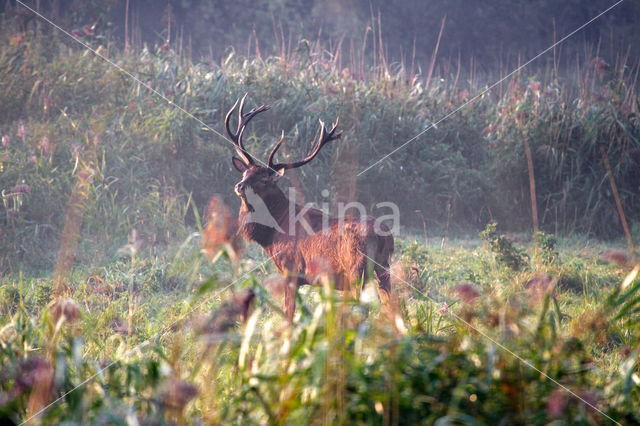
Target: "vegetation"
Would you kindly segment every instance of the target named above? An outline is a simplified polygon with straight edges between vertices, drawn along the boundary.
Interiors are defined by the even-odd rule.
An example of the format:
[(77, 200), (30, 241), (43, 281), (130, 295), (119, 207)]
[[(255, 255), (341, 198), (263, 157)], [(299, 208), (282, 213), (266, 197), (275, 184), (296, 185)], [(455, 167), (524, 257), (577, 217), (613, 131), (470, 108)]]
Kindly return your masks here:
[[(83, 28), (77, 38), (130, 74), (125, 74), (67, 37), (3, 15), (8, 24), (0, 33), (0, 190), (0, 421), (18, 423), (37, 417), (43, 423), (180, 423), (301, 424), (306, 423), (449, 424), (639, 423), (640, 277), (632, 255), (591, 238), (619, 238), (623, 232), (602, 153), (613, 164), (611, 174), (635, 238), (640, 228), (640, 130), (637, 86), (638, 64), (625, 57), (610, 67), (588, 47), (575, 60), (571, 76), (551, 65), (536, 72), (525, 70), (493, 88), (468, 71), (441, 64), (424, 76), (405, 64), (393, 65), (380, 56), (370, 63), (370, 50), (346, 60), (331, 45), (304, 40), (271, 56), (242, 57), (230, 50), (220, 62), (194, 62), (175, 44), (123, 49), (97, 28)], [(230, 165), (231, 146), (219, 134), (226, 110), (246, 91), (251, 103), (271, 103), (272, 109), (245, 135), (252, 153), (264, 154), (283, 129), (288, 139), (283, 156), (300, 156), (313, 138), (318, 118), (330, 121), (339, 115), (343, 138), (290, 180), (311, 201), (324, 204), (323, 189), (331, 189), (331, 202), (357, 199), (368, 205), (391, 200), (400, 206), (404, 230), (398, 241), (392, 275), (403, 306), (393, 325), (387, 322), (369, 288), (358, 302), (333, 294), (328, 276), (318, 288), (304, 290), (293, 325), (284, 321), (278, 298), (281, 281), (255, 246), (243, 250), (234, 238), (230, 217), (238, 202), (231, 193), (237, 178)], [(530, 231), (532, 219), (525, 142), (531, 149), (541, 232), (520, 242), (506, 231)], [(420, 137), (362, 175), (356, 174), (419, 133)], [(482, 228), (481, 238), (455, 239), (456, 235), (474, 235)], [(464, 104), (453, 117), (440, 120)]]
[[(403, 240), (393, 273), (395, 285), (403, 300), (402, 326), (395, 332), (366, 291), (361, 303), (342, 301), (325, 286), (304, 293), (293, 326), (288, 326), (278, 305), (262, 284), (273, 290), (275, 278), (263, 279), (273, 268), (248, 254), (233, 276), (220, 256), (208, 281), (188, 273), (205, 261), (193, 239), (173, 257), (124, 259), (105, 268), (78, 270), (70, 279), (68, 297), (49, 302), (53, 284), (46, 278), (3, 279), (0, 312), (5, 320), (1, 333), (3, 419), (15, 422), (29, 418), (59, 396), (63, 397), (40, 416), (44, 423), (120, 423), (135, 417), (141, 422), (209, 422), (254, 424), (319, 422), (392, 423), (430, 423), (446, 421), (468, 423), (544, 423), (554, 420), (585, 424), (610, 422), (606, 415), (624, 424), (637, 422), (638, 384), (638, 271), (597, 261), (602, 246), (588, 247), (584, 241), (565, 241), (559, 265), (536, 268), (532, 262), (515, 276), (510, 267), (496, 260), (484, 245), (450, 249)], [(247, 311), (249, 288), (256, 296), (255, 309)], [(572, 277), (581, 285), (572, 289), (560, 283)]]

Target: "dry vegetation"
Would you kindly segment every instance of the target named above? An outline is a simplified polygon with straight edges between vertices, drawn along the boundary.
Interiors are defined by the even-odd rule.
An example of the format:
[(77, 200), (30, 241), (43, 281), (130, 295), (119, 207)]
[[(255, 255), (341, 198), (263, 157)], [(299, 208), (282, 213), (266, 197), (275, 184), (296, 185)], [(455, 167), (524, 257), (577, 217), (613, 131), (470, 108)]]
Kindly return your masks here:
[[(394, 281), (404, 303), (396, 328), (383, 323), (375, 297), (343, 302), (326, 285), (302, 294), (293, 327), (287, 325), (270, 290), (279, 288), (270, 263), (252, 246), (243, 252), (234, 236), (232, 186), (238, 178), (231, 171), (228, 143), (159, 97), (158, 93), (219, 131), (224, 114), (239, 94), (249, 91), (253, 100), (273, 104), (270, 117), (251, 128), (252, 152), (264, 152), (284, 128), (292, 157), (306, 151), (318, 118), (341, 117), (343, 141), (297, 177), (306, 195), (320, 194), (332, 171), (348, 158), (352, 170), (362, 169), (481, 91), (485, 83), (442, 69), (429, 82), (401, 67), (348, 62), (307, 41), (277, 56), (245, 58), (230, 55), (218, 64), (192, 63), (166, 47), (124, 53), (92, 34), (83, 36), (90, 45), (143, 80), (143, 87), (93, 55), (59, 38), (7, 32), (0, 33), (0, 186), (3, 190), (0, 229), (0, 420), (19, 424), (55, 401), (39, 418), (43, 424), (207, 423), (272, 424), (336, 423), (413, 424), (541, 424), (555, 421), (576, 424), (637, 423), (640, 400), (640, 278), (629, 253), (608, 250), (608, 245), (582, 236), (620, 237), (622, 232), (601, 150), (607, 153), (636, 241), (640, 216), (640, 154), (637, 83), (638, 66), (621, 59), (608, 68), (593, 54), (577, 59), (572, 79), (561, 76), (553, 67), (538, 74), (520, 74), (480, 98), (362, 177), (336, 175), (334, 187), (357, 182), (356, 197), (367, 204), (387, 199), (400, 205), (406, 229), (395, 256)], [(534, 156), (541, 229), (564, 237), (541, 233), (521, 244), (489, 225), (478, 240), (449, 241), (456, 232), (476, 233), (494, 218), (507, 230), (529, 229), (529, 184), (523, 144), (526, 140)], [(208, 204), (213, 193), (226, 194)]]

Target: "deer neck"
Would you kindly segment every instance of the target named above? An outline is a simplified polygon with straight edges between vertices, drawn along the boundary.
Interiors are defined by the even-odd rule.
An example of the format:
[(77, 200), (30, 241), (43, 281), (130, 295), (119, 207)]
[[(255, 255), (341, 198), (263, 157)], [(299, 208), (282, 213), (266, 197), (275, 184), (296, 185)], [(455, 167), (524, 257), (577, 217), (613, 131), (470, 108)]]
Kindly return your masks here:
[[(246, 240), (254, 241), (264, 248), (267, 248), (272, 245), (278, 235), (285, 235), (286, 230), (282, 229), (288, 218), (290, 201), (281, 189), (277, 188), (267, 194), (263, 195), (255, 195), (261, 198), (253, 201), (243, 198), (241, 204), (239, 218), (240, 232)], [(269, 214), (265, 214), (265, 208), (268, 213)]]

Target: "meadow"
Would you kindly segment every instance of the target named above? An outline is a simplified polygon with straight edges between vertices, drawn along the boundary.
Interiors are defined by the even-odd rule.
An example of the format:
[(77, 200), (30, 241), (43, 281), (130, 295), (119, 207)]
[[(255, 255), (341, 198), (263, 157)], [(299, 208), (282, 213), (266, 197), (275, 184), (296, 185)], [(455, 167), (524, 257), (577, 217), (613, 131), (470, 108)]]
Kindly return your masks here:
[[(123, 51), (93, 32), (82, 35), (82, 41), (132, 75), (127, 75), (61, 35), (2, 31), (0, 50), (0, 187), (2, 191), (0, 234), (0, 420), (11, 423), (72, 424), (606, 424), (639, 423), (640, 387), (640, 268), (633, 258), (633, 241), (640, 239), (640, 154), (637, 83), (638, 66), (622, 56), (608, 67), (588, 48), (569, 77), (552, 66), (514, 76), (426, 132), (423, 138), (358, 178), (353, 175), (488, 87), (487, 80), (452, 67), (441, 67), (424, 75), (402, 65), (346, 57), (306, 40), (276, 55), (244, 57), (232, 51), (218, 61), (194, 62), (169, 45)], [(401, 208), (403, 227), (397, 241), (391, 280), (402, 304), (393, 324), (385, 320), (368, 285), (358, 301), (333, 293), (329, 275), (315, 288), (302, 290), (294, 323), (285, 322), (278, 299), (281, 280), (258, 246), (241, 247), (218, 218), (236, 215), (229, 144), (218, 135), (226, 110), (246, 91), (252, 103), (272, 103), (269, 117), (254, 123), (247, 138), (254, 153), (263, 154), (284, 128), (289, 141), (286, 156), (297, 157), (307, 149), (320, 117), (329, 122), (340, 115), (343, 140), (290, 180), (310, 201), (321, 202), (321, 191), (330, 187), (332, 200), (393, 201)], [(533, 153), (540, 233), (531, 233), (530, 174), (526, 150)]]

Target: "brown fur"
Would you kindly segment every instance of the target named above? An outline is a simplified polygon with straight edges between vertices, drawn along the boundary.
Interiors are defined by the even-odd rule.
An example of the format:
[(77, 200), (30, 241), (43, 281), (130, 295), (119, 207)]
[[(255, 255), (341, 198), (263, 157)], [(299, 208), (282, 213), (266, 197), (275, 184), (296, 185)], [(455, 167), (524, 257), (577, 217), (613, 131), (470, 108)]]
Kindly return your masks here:
[[(319, 270), (330, 270), (337, 290), (351, 290), (350, 285), (359, 281), (363, 283), (367, 281), (371, 265), (378, 282), (378, 292), (383, 303), (387, 305), (390, 300), (390, 281), (389, 264), (394, 244), (393, 238), (385, 227), (381, 225), (383, 235), (376, 234), (374, 218), (368, 217), (358, 219), (330, 217), (318, 209), (303, 210), (308, 228), (297, 222), (294, 230), (289, 227), (290, 207), (295, 209), (295, 217), (305, 208), (298, 205), (293, 206), (275, 182), (287, 170), (300, 167), (313, 160), (325, 145), (340, 138), (341, 134), (337, 130), (337, 121), (328, 129), (320, 121), (320, 132), (308, 155), (301, 160), (293, 162), (274, 163), (276, 153), (285, 140), (284, 133), (269, 154), (267, 167), (259, 166), (243, 145), (243, 137), (246, 126), (256, 115), (269, 109), (265, 104), (244, 113), (246, 93), (228, 112), (225, 118), (225, 128), (239, 157), (231, 157), (236, 169), (244, 174), (235, 189), (242, 202), (239, 217), (239, 231), (247, 240), (254, 241), (261, 245), (287, 280), (285, 287), (285, 314), (290, 321), (295, 311), (295, 296), (298, 287), (305, 284), (314, 284)], [(237, 109), (237, 121), (236, 130), (232, 130), (231, 119)], [(267, 223), (263, 223), (255, 218), (264, 218)], [(254, 206), (250, 202), (262, 204)], [(269, 214), (263, 211), (266, 206)], [(252, 192), (247, 194), (249, 188)]]
[[(381, 229), (388, 235), (376, 235), (374, 227), (374, 219), (370, 217), (358, 218), (345, 218), (342, 222), (336, 217), (325, 217), (325, 213), (316, 209), (308, 209), (304, 216), (313, 232), (310, 236), (301, 224), (297, 222), (295, 232), (289, 232), (289, 214), (290, 202), (275, 181), (276, 174), (271, 173), (266, 167), (251, 165), (245, 170), (241, 183), (250, 187), (264, 202), (281, 230), (260, 224), (246, 222), (253, 209), (244, 195), (240, 194), (242, 202), (239, 214), (239, 231), (247, 240), (256, 242), (261, 245), (273, 261), (280, 273), (290, 278), (294, 284), (289, 291), (285, 291), (285, 312), (290, 320), (293, 316), (295, 308), (295, 289), (299, 286), (316, 282), (314, 265), (319, 258), (326, 262), (332, 272), (336, 290), (350, 290), (350, 285), (360, 281), (365, 282), (369, 279), (367, 255), (376, 262), (370, 262), (379, 285), (378, 293), (383, 303), (388, 303), (390, 290), (389, 263), (394, 247), (394, 239), (383, 224)], [(329, 225), (326, 231), (322, 229), (323, 219)], [(295, 205), (296, 215), (303, 207)]]

